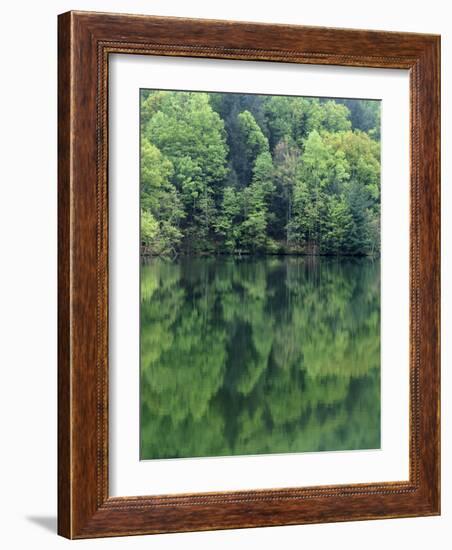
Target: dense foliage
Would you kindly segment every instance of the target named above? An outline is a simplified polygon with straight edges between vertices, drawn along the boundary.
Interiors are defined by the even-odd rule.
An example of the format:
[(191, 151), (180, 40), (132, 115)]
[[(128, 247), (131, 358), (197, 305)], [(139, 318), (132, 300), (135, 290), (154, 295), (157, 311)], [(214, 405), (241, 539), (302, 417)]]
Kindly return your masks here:
[(364, 258), (334, 259), (266, 257), (241, 259), (183, 258), (175, 262), (157, 258), (142, 267), (141, 292), (141, 458), (158, 458), (379, 448), (380, 444), (380, 355), (379, 262)]
[(158, 255), (230, 253), (291, 253), (368, 255), (379, 253), (380, 242), (380, 102), (367, 100), (331, 100), (299, 97), (191, 92), (176, 92), (143, 90), (141, 94), (141, 176), (142, 240), (144, 253)]

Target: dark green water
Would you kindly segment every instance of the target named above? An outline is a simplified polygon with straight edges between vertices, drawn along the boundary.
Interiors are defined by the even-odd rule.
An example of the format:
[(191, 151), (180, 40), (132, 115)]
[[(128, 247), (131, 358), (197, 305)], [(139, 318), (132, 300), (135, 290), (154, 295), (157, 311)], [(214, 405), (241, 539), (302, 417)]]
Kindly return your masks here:
[(156, 259), (142, 266), (141, 285), (141, 459), (363, 449), (380, 448), (380, 263), (366, 259), (334, 259), (299, 257), (236, 258), (183, 258), (174, 262)]

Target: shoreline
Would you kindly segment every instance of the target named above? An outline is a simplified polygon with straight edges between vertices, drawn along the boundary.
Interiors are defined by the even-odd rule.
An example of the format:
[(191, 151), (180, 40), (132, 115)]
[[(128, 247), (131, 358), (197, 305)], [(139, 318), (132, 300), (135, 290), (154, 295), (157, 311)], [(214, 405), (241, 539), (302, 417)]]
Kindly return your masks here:
[(375, 260), (376, 259), (380, 259), (381, 254), (343, 254), (321, 253), (316, 254), (304, 253), (292, 253), (288, 252), (278, 253), (256, 253), (244, 252), (239, 254), (221, 253), (212, 254), (206, 253), (195, 253), (187, 254), (187, 253), (171, 255), (161, 254), (140, 254), (140, 260), (149, 260), (159, 258), (169, 260), (193, 258), (228, 258), (240, 259), (243, 258), (290, 257), (316, 258), (335, 258), (362, 259), (366, 258)]

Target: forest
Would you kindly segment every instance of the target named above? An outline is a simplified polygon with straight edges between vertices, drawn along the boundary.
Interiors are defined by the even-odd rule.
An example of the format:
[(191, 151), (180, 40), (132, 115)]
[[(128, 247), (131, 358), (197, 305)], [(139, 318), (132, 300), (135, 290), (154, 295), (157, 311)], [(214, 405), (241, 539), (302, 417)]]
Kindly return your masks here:
[(140, 96), (140, 143), (141, 253), (145, 256), (175, 257), (188, 255), (249, 254), (378, 255), (380, 248), (380, 101), (370, 100), (314, 98), (247, 94), (143, 90)]

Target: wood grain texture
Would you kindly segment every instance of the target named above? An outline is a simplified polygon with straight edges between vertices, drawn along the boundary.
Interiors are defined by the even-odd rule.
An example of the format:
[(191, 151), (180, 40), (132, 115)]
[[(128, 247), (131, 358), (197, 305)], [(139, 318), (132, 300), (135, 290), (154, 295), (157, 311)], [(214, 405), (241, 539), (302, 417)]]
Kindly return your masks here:
[[(439, 417), (439, 300), (440, 246), (439, 225), (440, 193), (439, 100), (439, 37), (430, 35), (352, 30), (80, 12), (70, 12), (59, 16), (59, 159), (58, 163), (59, 209), (59, 382), (58, 386), (59, 408), (59, 482), (58, 531), (65, 537), (74, 538), (215, 529), (431, 515), (440, 514)], [(113, 53), (202, 57), (408, 69), (410, 73), (411, 133), (410, 311), (410, 480), (405, 482), (183, 495), (111, 498), (108, 494), (108, 73), (108, 56)]]
[(70, 56), (70, 32), (60, 32), (63, 27), (69, 29), (70, 14), (65, 14), (59, 19), (58, 50), (58, 118), (59, 122), (58, 129), (58, 528), (59, 532), (67, 534), (71, 533), (70, 516), (66, 511), (71, 509), (71, 454), (70, 450), (71, 428), (70, 393), (71, 352), (70, 339), (70, 303), (71, 299), (69, 270), (70, 266), (70, 225), (71, 221), (70, 206), (70, 190), (71, 172), (70, 161), (71, 157), (70, 144), (71, 127), (70, 116), (71, 111)]

